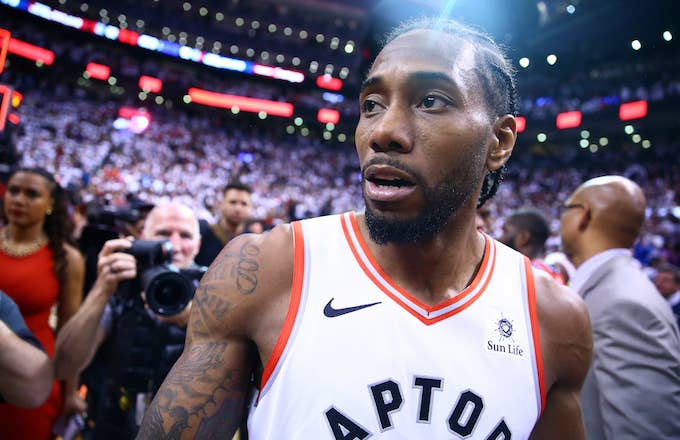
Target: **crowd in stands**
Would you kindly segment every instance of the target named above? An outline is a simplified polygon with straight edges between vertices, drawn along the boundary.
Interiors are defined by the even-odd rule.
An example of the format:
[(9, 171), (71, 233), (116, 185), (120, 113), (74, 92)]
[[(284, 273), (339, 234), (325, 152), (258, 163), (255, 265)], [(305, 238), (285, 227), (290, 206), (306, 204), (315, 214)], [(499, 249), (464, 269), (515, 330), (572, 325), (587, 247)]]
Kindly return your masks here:
[[(189, 86), (260, 98), (291, 101), (309, 109), (334, 106), (322, 99), (320, 90), (217, 74), (209, 69), (192, 69), (169, 58), (130, 51), (121, 45), (103, 44), (97, 38), (83, 41), (74, 33), (56, 34), (57, 27), (39, 28), (33, 23), (9, 15), (0, 20), (0, 25), (11, 29), (13, 36), (55, 50), (56, 64), (40, 69), (18, 61), (3, 73), (2, 81), (13, 85), (26, 96), (20, 111), (22, 127), (17, 146), (25, 166), (44, 166), (56, 172), (73, 193), (76, 203), (106, 203), (116, 207), (125, 204), (129, 193), (153, 202), (177, 197), (195, 209), (200, 218), (214, 221), (217, 190), (229, 180), (239, 179), (253, 187), (253, 216), (270, 224), (301, 217), (361, 208), (359, 174), (349, 129), (347, 142), (339, 145), (321, 140), (318, 132), (306, 137), (285, 134), (280, 120), (251, 121), (247, 117), (221, 118), (218, 110), (187, 111), (154, 105), (150, 127), (140, 135), (112, 128), (120, 105), (141, 106), (133, 89), (128, 88), (123, 97), (112, 94), (107, 86), (75, 85), (84, 64), (90, 61), (110, 63), (121, 84), (135, 82), (139, 75), (152, 73), (164, 81), (164, 87), (185, 91)], [(664, 133), (656, 133), (653, 147), (647, 150), (621, 136), (595, 154), (572, 145), (535, 145), (527, 135), (521, 135), (504, 183), (489, 208), (498, 228), (509, 211), (525, 206), (536, 206), (552, 219), (552, 231), (558, 231), (557, 208), (571, 190), (587, 178), (606, 173), (618, 173), (632, 177), (643, 186), (648, 198), (648, 231), (643, 235), (645, 263), (657, 255), (677, 263), (680, 253), (678, 235), (680, 214), (672, 208), (679, 204), (680, 174), (674, 153), (679, 140)], [(522, 116), (547, 120), (560, 111), (580, 109), (588, 114), (633, 99), (675, 102), (680, 94), (680, 82), (676, 80), (680, 64), (660, 51), (623, 64), (610, 61), (563, 75), (541, 74), (539, 70), (518, 72)], [(352, 127), (359, 113), (356, 98), (345, 96), (344, 102), (335, 106), (341, 111), (343, 128)], [(560, 246), (556, 233), (548, 243), (549, 250)]]
[[(21, 111), (23, 128), (17, 144), (23, 166), (48, 166), (59, 175), (64, 186), (70, 188), (78, 202), (124, 206), (130, 193), (143, 200), (157, 202), (175, 198), (192, 207), (199, 217), (213, 222), (220, 189), (228, 181), (239, 180), (253, 187), (253, 216), (271, 224), (298, 218), (362, 208), (358, 165), (350, 142), (338, 147), (307, 137), (279, 135), (283, 128), (275, 123), (260, 122), (251, 127), (243, 127), (236, 119), (219, 127), (208, 117), (177, 112), (161, 112), (153, 117), (149, 129), (139, 134), (113, 128), (118, 108), (115, 102), (96, 102), (85, 99), (61, 99), (34, 92), (26, 95)], [(678, 146), (677, 138), (658, 142), (649, 150), (629, 141), (621, 140), (594, 153), (576, 146), (535, 145), (521, 136), (498, 194), (489, 205), (496, 229), (491, 231), (498, 236), (503, 218), (515, 209), (532, 206), (542, 210), (552, 221), (551, 228), (554, 234), (548, 244), (549, 251), (558, 248), (559, 206), (579, 183), (590, 177), (609, 173), (625, 175), (637, 181), (643, 188), (648, 199), (646, 231), (642, 240), (654, 250), (645, 254), (646, 264), (655, 255), (678, 264), (680, 253), (680, 219), (676, 208), (680, 195), (680, 165), (674, 159)]]

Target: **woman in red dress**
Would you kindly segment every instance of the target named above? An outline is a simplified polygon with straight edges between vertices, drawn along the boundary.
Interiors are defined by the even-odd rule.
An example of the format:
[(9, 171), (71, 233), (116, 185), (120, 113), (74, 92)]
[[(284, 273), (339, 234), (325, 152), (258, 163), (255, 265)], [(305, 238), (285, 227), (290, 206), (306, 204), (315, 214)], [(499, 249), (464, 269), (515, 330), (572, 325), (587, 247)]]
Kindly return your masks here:
[[(54, 354), (55, 335), (48, 322), (52, 307), (57, 304), (58, 329), (76, 312), (81, 302), (84, 277), (84, 262), (79, 252), (66, 242), (70, 239), (69, 222), (65, 193), (50, 173), (41, 169), (20, 169), (12, 174), (8, 182), (3, 205), (6, 226), (0, 232), (0, 288), (16, 302), (28, 326), (42, 344), (51, 358)], [(60, 384), (55, 381), (51, 394), (42, 406), (32, 409), (21, 408), (8, 404), (0, 404), (0, 438), (7, 440), (20, 439), (40, 440), (53, 438), (51, 433), (54, 422), (61, 414), (84, 410), (85, 404), (76, 394), (77, 377)]]

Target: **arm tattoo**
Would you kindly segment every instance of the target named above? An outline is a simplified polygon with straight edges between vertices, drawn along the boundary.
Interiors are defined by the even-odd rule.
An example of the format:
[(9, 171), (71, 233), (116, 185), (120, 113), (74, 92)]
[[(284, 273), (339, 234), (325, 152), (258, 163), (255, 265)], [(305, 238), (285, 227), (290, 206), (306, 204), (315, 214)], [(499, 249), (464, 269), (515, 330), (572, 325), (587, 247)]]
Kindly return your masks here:
[(240, 414), (247, 391), (249, 372), (237, 369), (224, 370), (223, 365), (227, 342), (205, 344), (191, 348), (178, 362), (166, 379), (147, 412), (136, 439), (179, 439), (188, 434), (193, 438), (210, 439), (224, 436), (224, 432), (234, 432), (238, 426)]
[(246, 294), (251, 294), (257, 287), (257, 273), (259, 269), (259, 262), (254, 258), (259, 255), (260, 251), (259, 247), (249, 243), (245, 243), (240, 250), (238, 255), (239, 259), (237, 263), (233, 266), (231, 273), (232, 277), (236, 276), (236, 280), (237, 286), (240, 292)]
[(250, 352), (237, 342), (227, 350), (228, 342), (219, 339), (220, 330), (232, 306), (231, 300), (225, 297), (225, 293), (233, 290), (248, 295), (256, 291), (260, 266), (258, 259), (260, 248), (247, 240), (237, 252), (220, 254), (202, 280), (194, 298), (185, 351), (170, 372), (146, 413), (137, 439), (170, 439), (193, 438), (210, 439), (224, 436), (225, 432), (234, 432), (238, 426), (246, 398), (251, 371)]

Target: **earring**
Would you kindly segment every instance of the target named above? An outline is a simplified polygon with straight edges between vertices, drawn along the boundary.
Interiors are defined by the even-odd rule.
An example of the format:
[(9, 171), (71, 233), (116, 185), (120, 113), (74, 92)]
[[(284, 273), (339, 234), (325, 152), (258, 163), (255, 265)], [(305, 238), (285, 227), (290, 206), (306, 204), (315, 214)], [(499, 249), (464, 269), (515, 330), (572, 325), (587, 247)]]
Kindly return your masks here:
[(46, 211), (46, 215), (48, 216), (52, 214), (52, 209), (50, 208), (49, 207)]

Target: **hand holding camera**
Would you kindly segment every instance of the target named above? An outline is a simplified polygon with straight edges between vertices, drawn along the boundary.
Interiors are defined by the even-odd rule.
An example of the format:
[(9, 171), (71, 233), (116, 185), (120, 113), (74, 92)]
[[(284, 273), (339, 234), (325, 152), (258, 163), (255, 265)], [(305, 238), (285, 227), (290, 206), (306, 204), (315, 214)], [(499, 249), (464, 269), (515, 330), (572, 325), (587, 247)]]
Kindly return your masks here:
[(205, 272), (207, 268), (198, 266), (180, 269), (172, 263), (173, 248), (169, 241), (116, 239), (107, 241), (99, 255), (98, 268), (98, 281), (109, 295), (115, 293), (123, 299), (142, 299), (141, 293), (144, 292), (143, 300), (154, 313), (161, 316), (174, 316), (182, 312), (192, 299), (199, 280)]
[(137, 264), (134, 256), (125, 251), (132, 247), (133, 243), (130, 239), (115, 239), (106, 241), (98, 256), (97, 267), (97, 271), (98, 275), (96, 283), (110, 297), (116, 290), (121, 281), (134, 279), (137, 275)]

